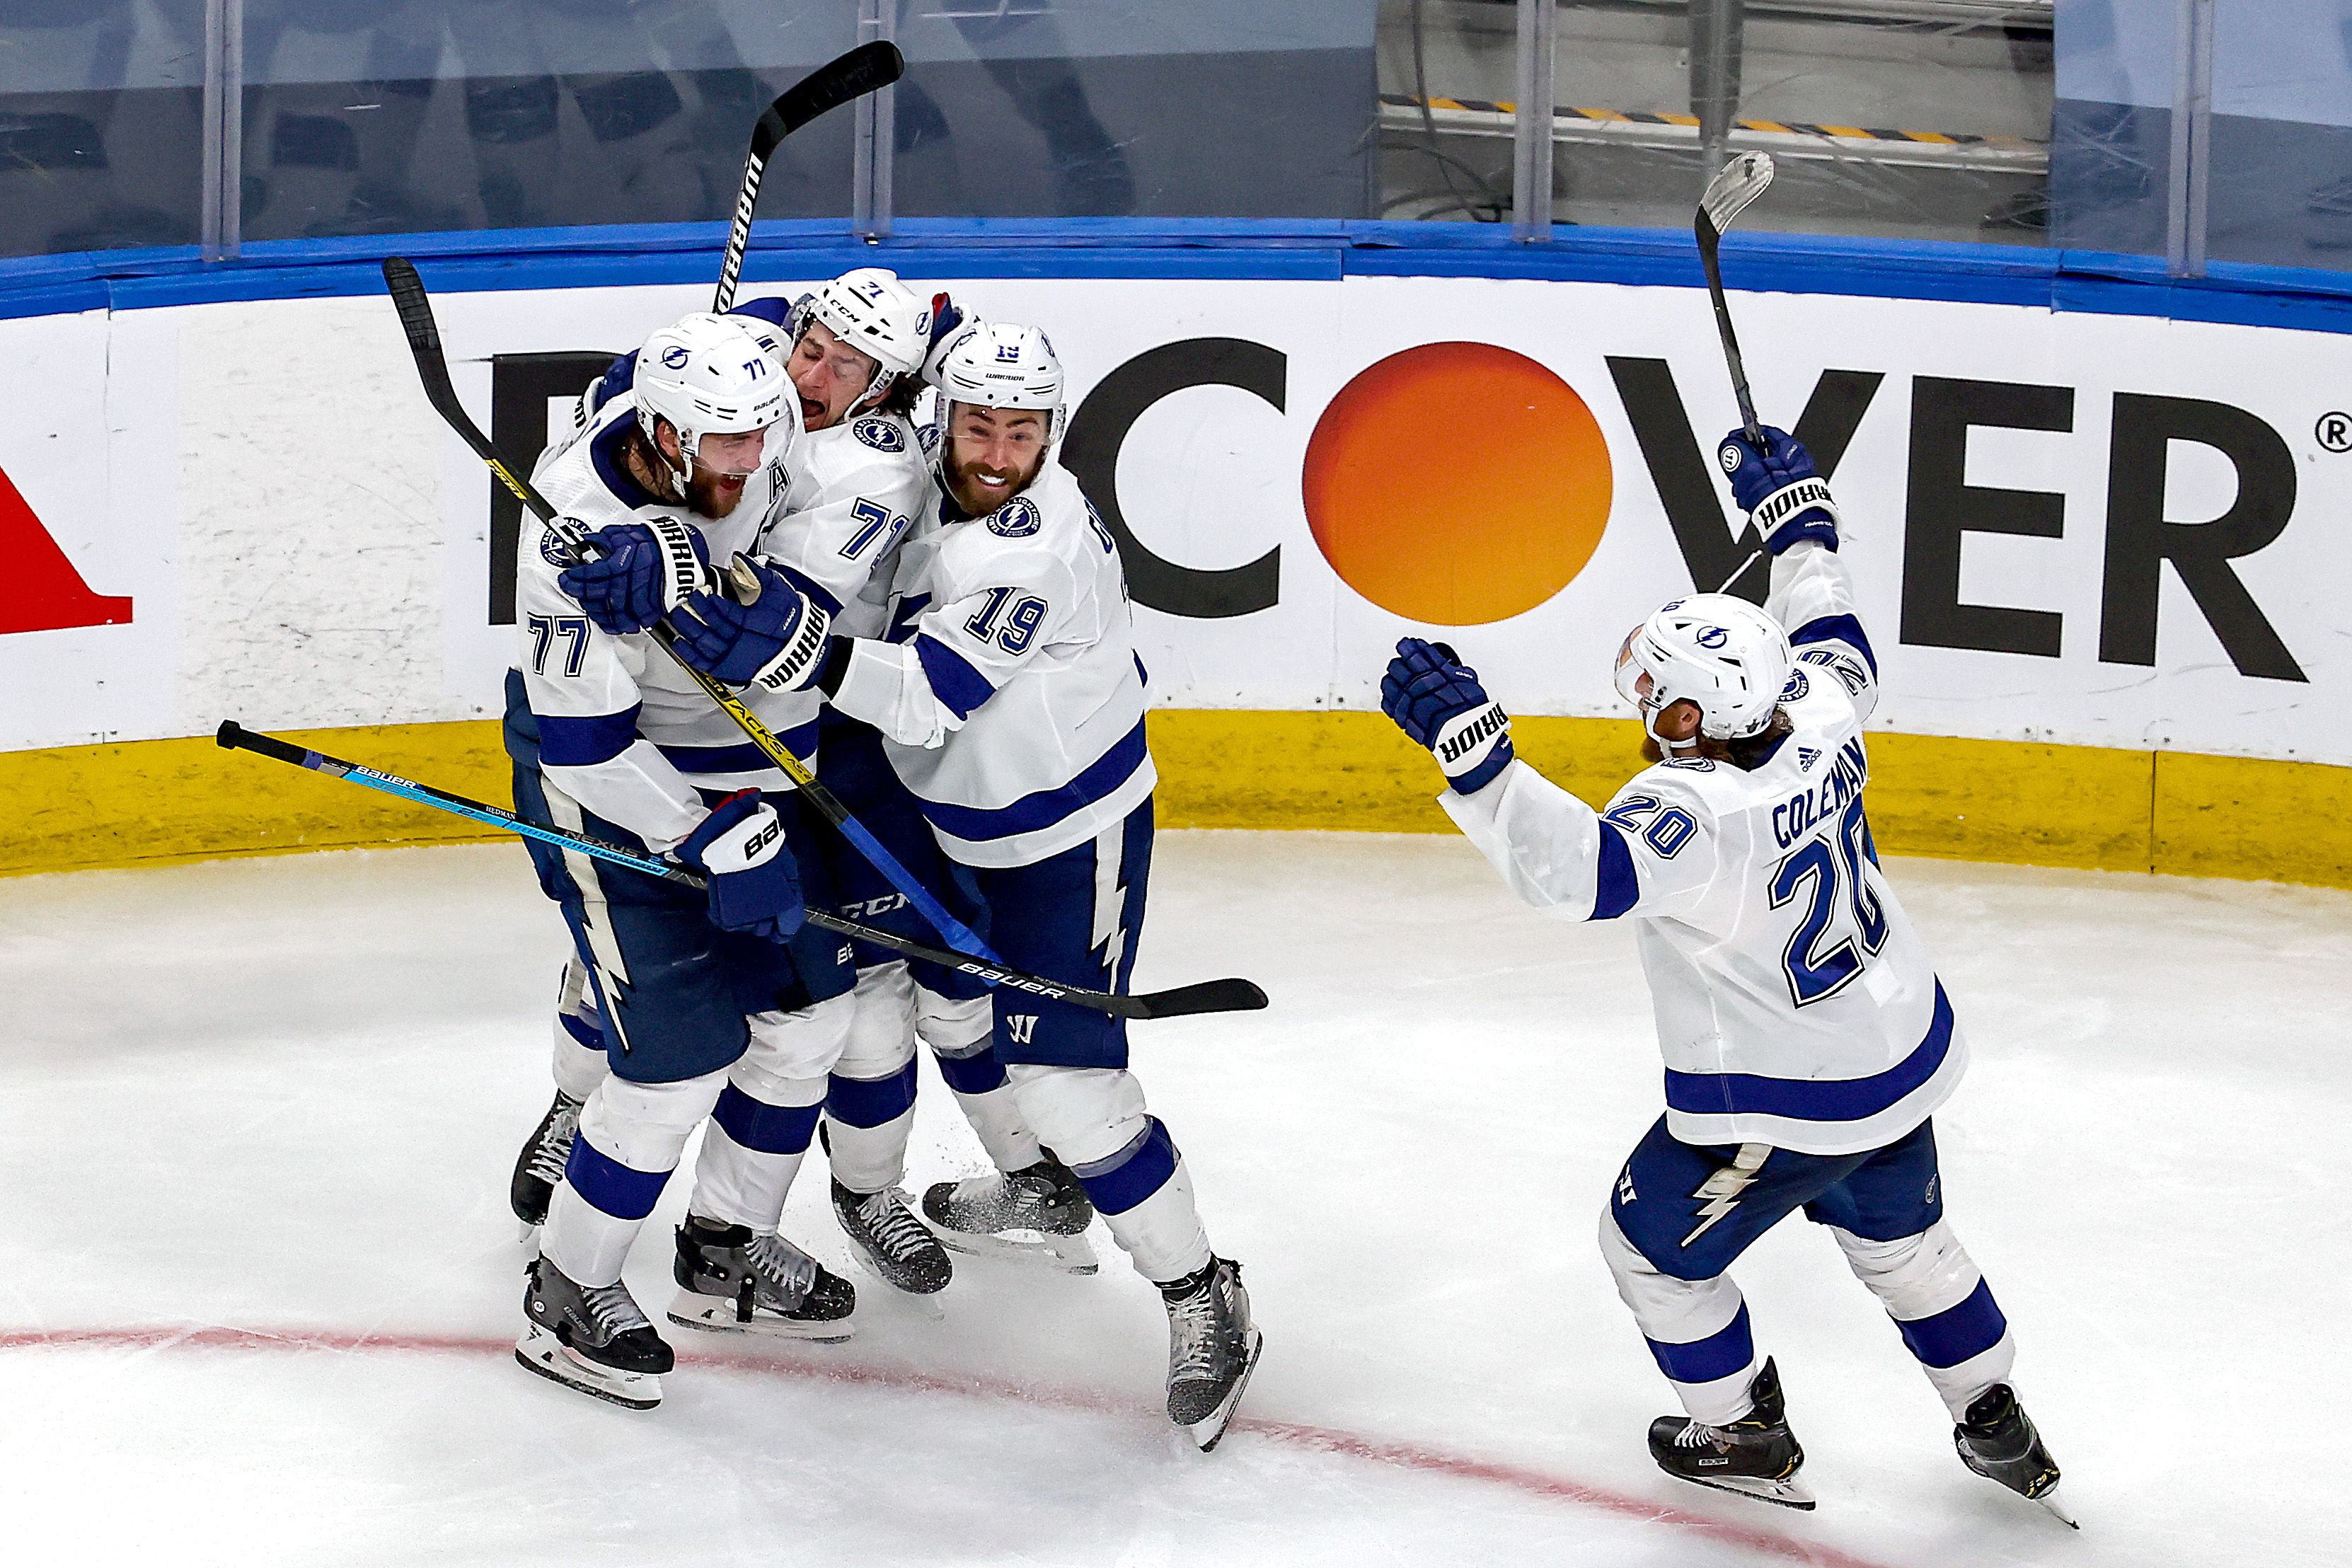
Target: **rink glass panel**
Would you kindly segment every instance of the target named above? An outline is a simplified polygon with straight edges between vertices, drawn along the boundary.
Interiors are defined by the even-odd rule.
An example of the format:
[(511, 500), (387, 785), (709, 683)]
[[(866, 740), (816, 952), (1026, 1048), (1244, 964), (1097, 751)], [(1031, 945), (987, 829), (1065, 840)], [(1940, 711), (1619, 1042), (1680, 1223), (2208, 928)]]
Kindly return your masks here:
[(895, 36), (909, 64), (892, 107), (892, 211), (903, 217), (1293, 217), (1342, 219), (1370, 216), (1375, 115), (1374, 0), (880, 0), (895, 6)]
[(0, 0), (0, 254), (15, 255), (195, 245), (200, 234), (205, 0)]
[[(242, 222), (245, 240), (425, 231), (722, 220), (730, 214), (751, 128), (770, 100), (801, 76), (856, 43), (855, 0), (245, 0)], [(768, 165), (759, 209), (764, 218), (845, 216), (851, 209), (851, 118), (839, 112), (793, 136)]]

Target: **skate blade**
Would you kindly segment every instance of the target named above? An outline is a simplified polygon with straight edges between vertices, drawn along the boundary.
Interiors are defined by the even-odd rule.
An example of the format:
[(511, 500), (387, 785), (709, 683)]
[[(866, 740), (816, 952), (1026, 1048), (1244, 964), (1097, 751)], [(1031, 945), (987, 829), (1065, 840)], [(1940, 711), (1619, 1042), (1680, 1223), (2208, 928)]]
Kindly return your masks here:
[(2054, 1486), (2039, 1497), (2032, 1500), (2040, 1504), (2068, 1527), (2079, 1531), (2081, 1527), (2077, 1519), (2069, 1507), (2059, 1496), (2057, 1489)]
[(867, 1258), (856, 1244), (852, 1243), (847, 1248), (854, 1268), (887, 1289), (889, 1299), (907, 1304), (919, 1316), (932, 1321), (943, 1321), (947, 1315), (936, 1293), (919, 1293), (902, 1289)]
[(535, 1243), (540, 1234), (541, 1226), (538, 1223), (518, 1220), (518, 1244), (528, 1246)]
[(793, 1339), (814, 1342), (839, 1342), (854, 1337), (855, 1326), (853, 1318), (821, 1321), (796, 1320), (764, 1311), (756, 1311), (748, 1322), (739, 1318), (734, 1299), (709, 1296), (681, 1289), (666, 1313), (668, 1321), (682, 1327), (707, 1331), (744, 1333), (763, 1337)]
[(563, 1345), (551, 1333), (533, 1324), (517, 1344), (514, 1357), (525, 1369), (563, 1385), (627, 1408), (642, 1410), (655, 1408), (661, 1401), (660, 1379), (657, 1375), (630, 1373), (588, 1362)]
[(1225, 1433), (1262, 1353), (1263, 1332), (1253, 1325), (1250, 1331), (1249, 1352), (1244, 1367), (1229, 1392), (1209, 1416), (1191, 1425), (1187, 1429), (1200, 1452), (1206, 1453), (1215, 1448)]
[(1065, 1236), (1030, 1231), (1002, 1233), (966, 1233), (951, 1231), (934, 1226), (934, 1233), (948, 1249), (971, 1256), (1009, 1259), (1041, 1266), (1075, 1276), (1092, 1276), (1099, 1271), (1099, 1258), (1085, 1233)]
[(1698, 1485), (1751, 1498), (1760, 1501), (1805, 1511), (1815, 1510), (1817, 1500), (1805, 1485), (1792, 1477), (1777, 1479), (1733, 1477), (1702, 1479), (1696, 1477), (1676, 1476)]

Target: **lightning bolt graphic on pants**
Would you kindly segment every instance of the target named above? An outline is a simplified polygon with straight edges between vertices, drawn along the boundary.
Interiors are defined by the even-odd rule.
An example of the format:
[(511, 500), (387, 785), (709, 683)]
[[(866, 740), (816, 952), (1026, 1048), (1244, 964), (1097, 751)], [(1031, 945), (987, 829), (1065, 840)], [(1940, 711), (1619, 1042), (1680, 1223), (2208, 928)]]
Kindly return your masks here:
[(1753, 1142), (1742, 1145), (1733, 1163), (1713, 1173), (1691, 1196), (1704, 1201), (1696, 1212), (1702, 1218), (1700, 1224), (1684, 1237), (1680, 1245), (1685, 1248), (1737, 1208), (1741, 1194), (1751, 1183), (1771, 1152), (1770, 1145)]

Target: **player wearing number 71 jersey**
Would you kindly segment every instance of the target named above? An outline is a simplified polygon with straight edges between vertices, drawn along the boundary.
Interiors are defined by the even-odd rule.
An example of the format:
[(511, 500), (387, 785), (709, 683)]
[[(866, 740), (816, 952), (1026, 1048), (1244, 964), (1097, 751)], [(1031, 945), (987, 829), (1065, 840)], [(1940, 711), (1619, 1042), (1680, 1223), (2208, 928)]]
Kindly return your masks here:
[(1669, 602), (1627, 636), (1618, 658), (1618, 689), (1638, 708), (1658, 758), (1598, 813), (1513, 758), (1508, 720), (1449, 647), (1405, 638), (1383, 681), (1383, 709), (1444, 768), (1446, 811), (1528, 904), (1570, 921), (1632, 919), (1654, 1000), (1668, 1107), (1625, 1163), (1601, 1224), (1601, 1247), (1623, 1298), (1688, 1414), (1652, 1424), (1652, 1455), (1671, 1475), (1809, 1509), (1774, 1363), (1759, 1359), (1744, 1300), (1725, 1270), (1759, 1236), (1796, 1209), (1831, 1228), (1854, 1272), (1879, 1299), (1953, 1415), (1959, 1456), (1969, 1468), (2057, 1510), (2057, 1469), (2009, 1385), (2014, 1344), (1989, 1288), (1944, 1218), (1930, 1115), (1956, 1088), (1967, 1059), (1963, 1035), (1926, 950), (1879, 868), (1862, 800), (1870, 770), (1862, 727), (1879, 694), (1875, 655), (1858, 618), (1829, 491), (1799, 443), (1768, 427), (1760, 448), (1735, 431), (1720, 448), (1737, 496), (1761, 527), (1775, 562), (1767, 609), (1717, 593)]

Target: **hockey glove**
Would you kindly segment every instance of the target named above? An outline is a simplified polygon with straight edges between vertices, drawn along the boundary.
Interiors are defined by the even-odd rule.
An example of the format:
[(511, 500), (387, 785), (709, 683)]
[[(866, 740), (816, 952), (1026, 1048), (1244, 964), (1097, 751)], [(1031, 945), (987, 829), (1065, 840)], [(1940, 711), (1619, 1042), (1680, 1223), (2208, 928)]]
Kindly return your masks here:
[(590, 538), (605, 552), (601, 558), (572, 566), (559, 574), (559, 586), (578, 603), (600, 629), (615, 636), (640, 632), (656, 624), (709, 583), (708, 550), (698, 530), (681, 518), (656, 514), (596, 531)]
[(931, 302), (931, 321), (929, 340), (920, 370), (921, 379), (928, 384), (937, 386), (940, 369), (948, 347), (960, 334), (960, 331), (968, 321), (973, 320), (970, 313), (954, 303), (948, 292), (935, 294)]
[(1450, 646), (1407, 637), (1397, 644), (1397, 656), (1390, 661), (1381, 686), (1382, 710), (1416, 742), (1432, 750), (1455, 794), (1470, 795), (1496, 779), (1514, 758), (1509, 720), (1499, 704), (1489, 698), (1474, 670), (1462, 664)]
[(797, 931), (804, 922), (804, 902), (795, 860), (786, 845), (781, 818), (755, 789), (744, 789), (726, 797), (675, 851), (677, 859), (709, 876), (709, 918), (720, 928), (784, 942)]
[(823, 608), (802, 594), (781, 572), (739, 554), (726, 571), (728, 594), (693, 594), (670, 619), (677, 637), (676, 650), (689, 666), (730, 685), (779, 692), (804, 687), (814, 679), (825, 647), (830, 618)]
[(1763, 536), (1765, 550), (1777, 556), (1801, 541), (1812, 541), (1834, 551), (1838, 544), (1838, 514), (1826, 481), (1820, 478), (1807, 448), (1785, 432), (1767, 426), (1760, 430), (1765, 442), (1759, 450), (1739, 429), (1729, 433), (1721, 444), (1717, 456), (1729, 479), (1735, 500), (1750, 515)]

